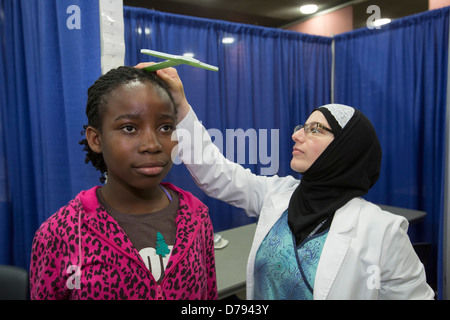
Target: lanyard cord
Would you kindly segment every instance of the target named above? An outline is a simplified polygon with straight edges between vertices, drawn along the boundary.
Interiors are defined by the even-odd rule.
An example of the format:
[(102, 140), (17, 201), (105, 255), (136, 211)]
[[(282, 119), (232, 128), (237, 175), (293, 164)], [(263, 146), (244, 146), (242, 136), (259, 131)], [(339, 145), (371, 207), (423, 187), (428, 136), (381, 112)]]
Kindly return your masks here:
[[(300, 262), (300, 258), (297, 252), (297, 247), (296, 249), (294, 245), (295, 250), (295, 253), (297, 257), (298, 261), (299, 270), (303, 279), (303, 280), (309, 291), (313, 294), (313, 288), (307, 279), (303, 270), (301, 260)], [(316, 234), (319, 229), (325, 224), (329, 217), (327, 217), (327, 218), (317, 225), (314, 229), (307, 237), (302, 243), (303, 244), (307, 242), (312, 236)], [(295, 245), (295, 236), (294, 238), (294, 243)], [(299, 248), (301, 246), (300, 244)]]

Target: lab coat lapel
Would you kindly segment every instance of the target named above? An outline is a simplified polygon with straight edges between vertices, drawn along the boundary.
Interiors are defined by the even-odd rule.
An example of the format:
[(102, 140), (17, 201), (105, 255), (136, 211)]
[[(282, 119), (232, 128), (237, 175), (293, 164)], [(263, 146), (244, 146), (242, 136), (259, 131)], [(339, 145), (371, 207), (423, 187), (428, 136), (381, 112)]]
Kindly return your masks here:
[(257, 225), (257, 231), (256, 231), (252, 248), (253, 249), (257, 250), (261, 243), (272, 227), (281, 216), (287, 210), (291, 195), (295, 187), (276, 194), (270, 198), (272, 204), (263, 208), (264, 214), (261, 214)]
[(328, 234), (321, 256), (318, 266), (314, 286), (314, 300), (323, 300), (327, 299), (328, 294), (341, 267), (350, 244), (351, 238), (340, 234)]
[(360, 211), (360, 203), (359, 199), (353, 199), (340, 209), (336, 211), (331, 227), (323, 248), (319, 262), (316, 274), (314, 286), (314, 299), (317, 300), (327, 299), (329, 293), (341, 267), (351, 243), (352, 237), (352, 231), (354, 230)]
[(290, 189), (294, 189), (296, 188), (292, 188), (275, 195), (271, 197), (272, 207), (273, 212), (274, 212), (278, 213), (276, 215), (272, 215), (272, 222), (271, 220), (272, 226), (287, 209), (289, 204), (290, 198), (292, 194), (293, 190)]

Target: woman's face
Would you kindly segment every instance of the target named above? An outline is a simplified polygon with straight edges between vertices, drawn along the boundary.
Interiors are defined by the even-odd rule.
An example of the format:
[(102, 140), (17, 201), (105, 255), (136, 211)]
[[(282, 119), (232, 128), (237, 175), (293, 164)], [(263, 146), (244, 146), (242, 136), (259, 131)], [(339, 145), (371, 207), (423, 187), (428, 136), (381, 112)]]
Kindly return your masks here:
[(102, 154), (108, 170), (108, 184), (118, 183), (124, 186), (139, 189), (147, 189), (158, 185), (168, 173), (172, 165), (171, 152), (177, 143), (171, 137), (176, 125), (176, 117), (175, 108), (167, 93), (147, 82), (133, 82), (119, 87), (111, 93), (104, 108), (101, 132), (98, 133), (91, 149)]
[[(315, 132), (305, 133), (305, 129), (303, 128), (293, 134), (292, 137), (295, 143), (292, 154), (291, 167), (294, 171), (302, 173), (306, 172), (327, 147), (334, 139), (334, 134), (320, 128)], [(320, 111), (314, 111), (307, 120), (305, 125), (315, 122), (317, 122), (328, 128), (331, 128), (325, 117)]]

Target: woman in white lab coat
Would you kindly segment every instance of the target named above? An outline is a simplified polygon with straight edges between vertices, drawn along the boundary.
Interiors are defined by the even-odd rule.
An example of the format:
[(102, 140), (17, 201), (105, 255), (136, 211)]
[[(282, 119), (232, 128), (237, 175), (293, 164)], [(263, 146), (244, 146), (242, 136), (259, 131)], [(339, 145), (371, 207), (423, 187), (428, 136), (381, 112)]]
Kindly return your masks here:
[(178, 146), (179, 154), (198, 186), (208, 195), (244, 209), (248, 215), (259, 218), (247, 266), (247, 299), (434, 299), (434, 292), (426, 283), (425, 270), (414, 250), (407, 234), (408, 223), (406, 219), (382, 210), (377, 206), (361, 198), (377, 182), (381, 161), (381, 149), (375, 132), (370, 122), (360, 111), (348, 106), (334, 104), (323, 106), (313, 111), (304, 126), (297, 126), (292, 136), (294, 142), (291, 168), (303, 174), (301, 182), (293, 177), (257, 176), (238, 164), (228, 161), (214, 145), (185, 98), (182, 84), (174, 68), (158, 70), (158, 75), (171, 87), (174, 98), (179, 103)]

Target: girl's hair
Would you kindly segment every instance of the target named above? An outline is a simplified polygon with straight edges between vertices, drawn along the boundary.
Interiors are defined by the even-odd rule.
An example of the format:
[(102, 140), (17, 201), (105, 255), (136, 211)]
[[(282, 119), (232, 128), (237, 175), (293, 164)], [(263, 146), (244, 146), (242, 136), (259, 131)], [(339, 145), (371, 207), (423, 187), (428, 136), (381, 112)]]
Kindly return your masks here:
[[(87, 91), (88, 96), (86, 108), (86, 113), (88, 120), (88, 124), (83, 126), (84, 130), (80, 133), (84, 136), (88, 126), (95, 128), (101, 132), (103, 115), (111, 93), (115, 89), (130, 82), (137, 81), (144, 83), (148, 83), (155, 87), (160, 88), (166, 92), (171, 101), (174, 106), (176, 114), (177, 109), (172, 96), (168, 87), (155, 73), (132, 67), (122, 66), (108, 72), (95, 81), (93, 85)], [(108, 171), (102, 155), (93, 151), (85, 138), (78, 143), (84, 146), (83, 151), (86, 151), (85, 163), (91, 162), (95, 168), (101, 172), (100, 182), (105, 183), (104, 173)]]

